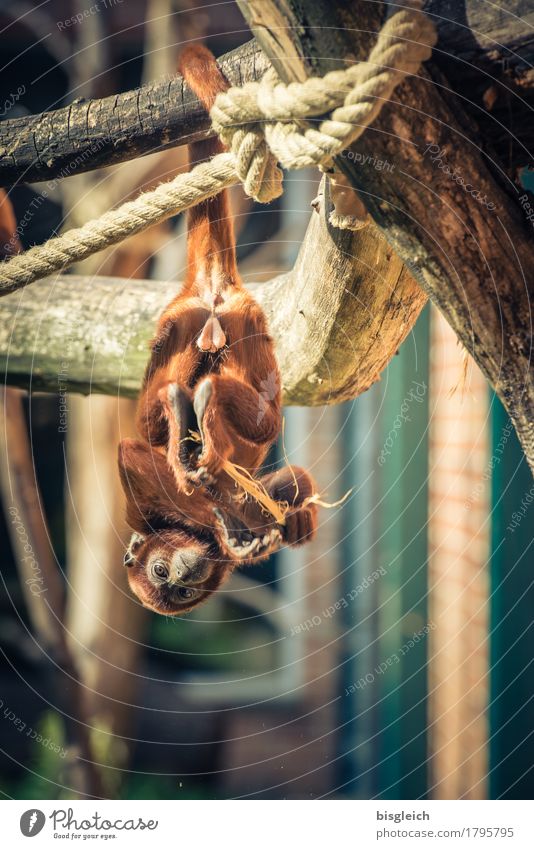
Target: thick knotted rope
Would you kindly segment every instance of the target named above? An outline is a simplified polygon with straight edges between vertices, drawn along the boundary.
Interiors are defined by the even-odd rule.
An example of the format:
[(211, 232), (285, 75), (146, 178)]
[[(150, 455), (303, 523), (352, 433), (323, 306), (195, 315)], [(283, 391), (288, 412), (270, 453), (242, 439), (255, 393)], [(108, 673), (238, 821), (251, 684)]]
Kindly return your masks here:
[[(276, 163), (290, 169), (328, 165), (333, 157), (360, 137), (368, 125), (375, 119), (405, 75), (417, 73), (422, 62), (429, 58), (436, 39), (436, 31), (430, 19), (415, 9), (404, 9), (392, 16), (384, 25), (367, 61), (342, 70), (329, 72), (322, 78), (311, 78), (303, 83), (280, 84), (269, 71), (260, 82), (252, 82), (219, 95), (210, 113), (214, 129), (235, 155), (238, 174), (249, 194), (262, 201), (263, 181), (268, 176), (266, 189), (281, 192), (281, 173)], [(330, 116), (314, 127), (308, 120), (329, 112)], [(265, 154), (266, 148), (272, 154), (267, 163)]]
[[(298, 83), (283, 85), (269, 72), (261, 82), (230, 89), (219, 96), (211, 112), (213, 126), (230, 150), (159, 186), (83, 225), (13, 258), (1, 265), (0, 296), (60, 270), (176, 214), (241, 181), (247, 193), (261, 202), (268, 202), (282, 193), (282, 173), (278, 165), (292, 169), (315, 165), (324, 167), (338, 153), (356, 140), (377, 116), (397, 85), (407, 74), (416, 74), (422, 62), (429, 58), (436, 36), (433, 23), (416, 8), (400, 10), (385, 23), (367, 62)], [(328, 117), (313, 126), (309, 120), (328, 113)]]

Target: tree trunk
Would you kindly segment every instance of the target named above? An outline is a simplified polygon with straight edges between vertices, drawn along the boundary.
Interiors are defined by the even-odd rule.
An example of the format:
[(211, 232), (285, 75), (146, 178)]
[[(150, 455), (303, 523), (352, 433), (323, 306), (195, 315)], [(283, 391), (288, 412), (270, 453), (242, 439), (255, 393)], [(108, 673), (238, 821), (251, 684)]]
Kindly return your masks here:
[(82, 674), (86, 690), (87, 721), (99, 732), (105, 755), (100, 761), (112, 767), (101, 771), (107, 797), (117, 798), (120, 790), (121, 771), (127, 764), (129, 752), (124, 737), (135, 737), (132, 706), (138, 702), (144, 651), (143, 635), (147, 621), (147, 613), (128, 591), (123, 558), (131, 533), (126, 525), (124, 500), (117, 469), (117, 443), (125, 436), (135, 436), (133, 403), (94, 395), (87, 399), (70, 397), (67, 440), (68, 478), (67, 501), (67, 551), (69, 588), (65, 618), (69, 647)]
[(463, 108), (479, 124), (481, 132), (479, 141), (482, 150), (495, 151), (510, 177), (515, 178), (518, 168), (532, 163), (531, 154), (534, 138), (534, 42), (532, 35), (534, 12), (531, 0), (502, 0), (498, 3), (486, 3), (479, 0), (427, 0), (424, 5), (426, 12), (432, 15), (439, 32), (438, 48), (434, 53), (433, 61), (445, 75), (455, 92), (461, 99)]
[[(389, 242), (436, 304), (496, 390), (512, 420), (528, 460), (534, 471), (534, 384), (531, 366), (532, 320), (530, 306), (534, 274), (534, 257), (530, 241), (530, 226), (521, 213), (516, 185), (493, 177), (501, 163), (482, 157), (478, 144), (478, 130), (449, 91), (439, 71), (430, 65), (430, 70), (403, 82), (377, 119), (346, 155), (357, 163), (357, 188), (370, 214)], [(315, 0), (303, 6), (296, 0), (250, 0), (239, 4), (258, 40), (280, 74), (285, 75), (288, 64), (311, 65), (323, 73), (329, 61), (339, 65), (339, 57), (355, 56), (363, 60), (384, 18), (383, 3), (326, 4)]]

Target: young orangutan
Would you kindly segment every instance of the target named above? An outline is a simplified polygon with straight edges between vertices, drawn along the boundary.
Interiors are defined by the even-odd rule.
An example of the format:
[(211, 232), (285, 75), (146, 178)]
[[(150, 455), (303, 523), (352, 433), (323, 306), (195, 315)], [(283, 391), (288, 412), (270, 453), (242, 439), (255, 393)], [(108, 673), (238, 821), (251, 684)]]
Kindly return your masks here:
[[(127, 498), (127, 521), (135, 532), (125, 557), (130, 587), (146, 607), (166, 615), (186, 613), (220, 587), (237, 565), (262, 561), (282, 544), (299, 545), (314, 536), (317, 505), (308, 502), (315, 488), (308, 472), (291, 466), (258, 479), (259, 469), (281, 428), (281, 398), (279, 374), (263, 311), (243, 286), (237, 270), (234, 236), (226, 190), (191, 209), (188, 216), (188, 270), (183, 288), (160, 318), (138, 406), (137, 425), (142, 440), (122, 440), (119, 450), (119, 466), (122, 485)], [(180, 61), (181, 74), (208, 110), (218, 93), (229, 87), (209, 50), (197, 44), (185, 50)], [(260, 482), (273, 501), (289, 504), (284, 523), (276, 523), (255, 498), (240, 496), (234, 480), (226, 471), (228, 462), (243, 469)], [(190, 145), (191, 165), (209, 158), (223, 149), (218, 139), (208, 139)], [(196, 431), (200, 441), (190, 438)]]

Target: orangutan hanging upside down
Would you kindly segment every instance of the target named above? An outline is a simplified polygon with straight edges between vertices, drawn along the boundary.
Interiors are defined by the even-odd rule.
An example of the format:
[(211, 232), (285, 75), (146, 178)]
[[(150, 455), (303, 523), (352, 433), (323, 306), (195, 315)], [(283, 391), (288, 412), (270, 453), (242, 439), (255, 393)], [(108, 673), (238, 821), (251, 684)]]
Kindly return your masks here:
[[(260, 467), (281, 429), (281, 395), (279, 374), (263, 311), (243, 286), (237, 270), (234, 236), (227, 193), (223, 193), (190, 209), (188, 221), (188, 270), (183, 289), (161, 315), (138, 406), (137, 425), (142, 440), (122, 440), (119, 450), (120, 477), (127, 499), (127, 520), (134, 532), (125, 558), (130, 586), (146, 608), (171, 616), (189, 611), (223, 585), (237, 565), (261, 562), (283, 544), (298, 545), (312, 538), (316, 527), (316, 505), (310, 501), (315, 486), (306, 470), (290, 466), (258, 478)], [(210, 51), (197, 44), (185, 49), (180, 62), (181, 74), (208, 110), (218, 93), (229, 88)], [(254, 498), (238, 488), (228, 470), (232, 465), (253, 478), (274, 502), (285, 505), (284, 521), (278, 521)], [(223, 150), (216, 138), (190, 145), (191, 165), (209, 158)]]

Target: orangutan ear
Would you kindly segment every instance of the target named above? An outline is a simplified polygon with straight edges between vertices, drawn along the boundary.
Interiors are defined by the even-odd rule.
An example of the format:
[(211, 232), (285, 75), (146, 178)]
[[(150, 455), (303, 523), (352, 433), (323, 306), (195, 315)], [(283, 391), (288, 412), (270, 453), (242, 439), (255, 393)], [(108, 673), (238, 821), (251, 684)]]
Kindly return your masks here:
[(142, 535), (136, 532), (135, 531), (132, 535), (123, 559), (124, 566), (131, 568), (136, 562), (136, 555), (146, 538)]

